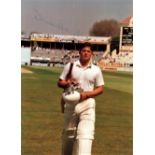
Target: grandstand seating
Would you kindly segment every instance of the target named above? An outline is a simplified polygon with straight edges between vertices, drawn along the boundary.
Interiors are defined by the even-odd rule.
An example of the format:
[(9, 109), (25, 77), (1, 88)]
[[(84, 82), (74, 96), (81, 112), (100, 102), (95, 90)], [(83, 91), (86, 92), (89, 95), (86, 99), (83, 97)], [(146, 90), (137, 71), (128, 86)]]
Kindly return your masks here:
[(31, 57), (35, 58), (34, 57), (38, 58), (37, 57), (45, 59), (49, 58), (51, 62), (58, 61), (56, 62), (60, 61), (58, 62), (64, 62), (65, 65), (70, 59), (75, 60), (77, 60), (79, 56), (79, 52), (75, 50), (73, 51), (66, 50), (56, 49), (48, 49), (40, 48), (36, 48), (36, 49), (32, 51)]
[(102, 69), (107, 70), (105, 69), (110, 70), (120, 70), (120, 68), (125, 68), (126, 71), (126, 68), (132, 68), (133, 64), (133, 53), (131, 52), (121, 52), (118, 54), (116, 54), (116, 51), (113, 51), (112, 54), (109, 54), (104, 57), (102, 57), (102, 58), (99, 62), (98, 60), (98, 64)]
[[(120, 52), (118, 55), (115, 50), (110, 54), (111, 53), (106, 53), (95, 51), (94, 52), (93, 62), (94, 62), (98, 65), (104, 70), (108, 69), (109, 70), (120, 70), (120, 68), (131, 68), (133, 65), (133, 53), (131, 52)], [(36, 57), (41, 58), (45, 60), (47, 60), (47, 59), (52, 62), (59, 62), (63, 64), (65, 64), (72, 59), (73, 61), (78, 59), (79, 57), (79, 52), (76, 50), (69, 50), (53, 49), (37, 48), (33, 51), (32, 52), (31, 56), (32, 58)]]

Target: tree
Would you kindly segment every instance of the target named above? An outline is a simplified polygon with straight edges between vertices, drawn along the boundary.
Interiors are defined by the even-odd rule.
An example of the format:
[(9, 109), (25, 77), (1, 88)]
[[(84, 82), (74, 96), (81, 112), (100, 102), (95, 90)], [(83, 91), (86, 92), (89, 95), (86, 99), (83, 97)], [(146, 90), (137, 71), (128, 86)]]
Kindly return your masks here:
[(90, 35), (95, 36), (112, 36), (112, 38), (119, 37), (120, 31), (120, 24), (117, 20), (113, 19), (108, 20), (106, 19), (107, 20), (102, 20), (94, 23), (92, 27), (89, 32)]

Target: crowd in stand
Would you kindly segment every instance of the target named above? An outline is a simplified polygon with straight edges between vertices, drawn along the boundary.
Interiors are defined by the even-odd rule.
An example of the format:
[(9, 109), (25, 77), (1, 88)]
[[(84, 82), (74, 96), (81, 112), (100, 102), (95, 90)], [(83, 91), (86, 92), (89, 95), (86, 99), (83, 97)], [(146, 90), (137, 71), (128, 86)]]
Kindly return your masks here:
[(113, 54), (109, 54), (104, 57), (98, 61), (98, 65), (103, 69), (109, 69), (118, 70), (118, 68), (132, 68), (133, 64), (133, 53), (131, 52), (120, 52), (117, 54), (116, 54), (115, 50), (114, 52), (111, 53)]
[(36, 48), (36, 49), (32, 51), (31, 56), (32, 57), (38, 59), (36, 58), (48, 59), (46, 58), (50, 59), (50, 61), (54, 63), (55, 62), (59, 62), (65, 64), (72, 59), (73, 60), (74, 60), (78, 59), (79, 55), (79, 52), (75, 50), (71, 50), (57, 49), (40, 48)]
[[(133, 64), (133, 53), (131, 52), (119, 52), (117, 55), (116, 51), (113, 51), (111, 54), (109, 53), (103, 57), (103, 52), (94, 51), (94, 53), (93, 62), (100, 66), (103, 70), (110, 69), (116, 70), (119, 68), (132, 68)], [(41, 58), (47, 60), (47, 59), (52, 62), (56, 61), (62, 63), (62, 64), (66, 64), (68, 62), (72, 59), (73, 61), (78, 59), (79, 57), (79, 52), (76, 50), (72, 50), (56, 49), (44, 48), (36, 47), (35, 50), (33, 50), (31, 54), (31, 58)]]

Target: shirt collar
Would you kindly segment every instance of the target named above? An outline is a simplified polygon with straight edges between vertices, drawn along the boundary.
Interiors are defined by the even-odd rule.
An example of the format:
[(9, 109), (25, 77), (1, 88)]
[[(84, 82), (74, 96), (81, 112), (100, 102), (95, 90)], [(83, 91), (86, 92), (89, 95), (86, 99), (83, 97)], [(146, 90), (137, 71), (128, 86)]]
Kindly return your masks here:
[(86, 67), (84, 67), (82, 66), (79, 60), (78, 59), (76, 66), (77, 66), (81, 68), (87, 68), (85, 69), (90, 68), (92, 67), (92, 61), (91, 59)]

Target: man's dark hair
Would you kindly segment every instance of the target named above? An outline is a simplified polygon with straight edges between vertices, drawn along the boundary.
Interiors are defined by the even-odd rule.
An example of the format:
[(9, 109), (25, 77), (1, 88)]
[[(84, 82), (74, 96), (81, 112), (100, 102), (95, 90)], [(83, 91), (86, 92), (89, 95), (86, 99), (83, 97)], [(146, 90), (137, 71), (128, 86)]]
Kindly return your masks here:
[(90, 47), (91, 51), (93, 51), (93, 47), (91, 43), (87, 42), (86, 42), (82, 44), (81, 45), (79, 51), (80, 51), (85, 47)]

